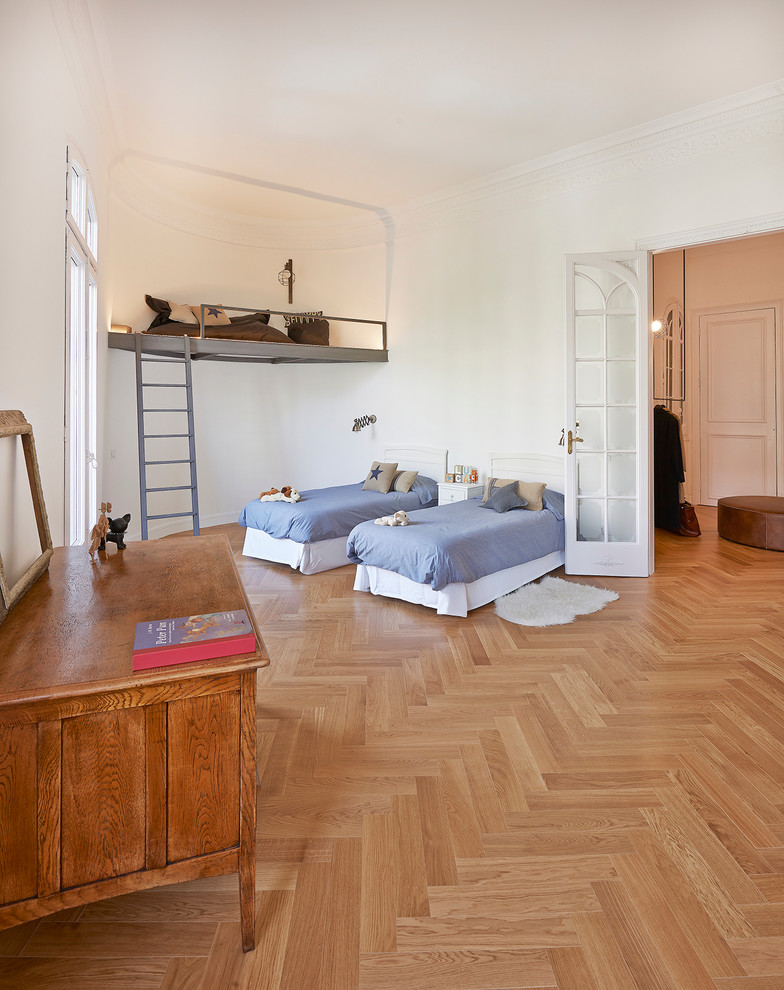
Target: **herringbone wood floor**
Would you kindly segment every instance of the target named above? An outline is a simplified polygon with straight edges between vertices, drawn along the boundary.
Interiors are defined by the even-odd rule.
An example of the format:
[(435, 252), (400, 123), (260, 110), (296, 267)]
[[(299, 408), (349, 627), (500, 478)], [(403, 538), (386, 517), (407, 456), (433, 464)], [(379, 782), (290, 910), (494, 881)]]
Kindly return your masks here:
[(353, 567), (309, 577), (240, 557), (240, 527), (222, 527), (230, 536), (273, 663), (260, 674), (257, 950), (241, 954), (235, 878), (205, 880), (117, 898), (0, 933), (0, 987), (159, 990), (493, 990), (536, 987), (576, 990), (782, 990), (784, 971), (784, 555), (734, 545), (717, 538), (714, 510), (702, 509), (703, 537), (689, 540), (657, 531), (657, 567), (653, 578), (607, 580), (621, 597), (603, 611), (559, 628), (531, 629), (504, 623), (488, 605), (465, 620), (437, 617), (425, 609), (352, 592)]

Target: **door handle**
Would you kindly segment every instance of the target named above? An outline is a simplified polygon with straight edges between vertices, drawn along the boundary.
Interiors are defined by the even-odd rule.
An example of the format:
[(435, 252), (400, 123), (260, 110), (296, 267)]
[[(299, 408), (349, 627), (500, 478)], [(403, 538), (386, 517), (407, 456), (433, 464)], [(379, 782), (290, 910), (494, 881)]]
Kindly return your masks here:
[(570, 429), (567, 434), (567, 451), (570, 455), (573, 451), (573, 444), (576, 443), (584, 442), (584, 438), (582, 438), (576, 435), (573, 435)]

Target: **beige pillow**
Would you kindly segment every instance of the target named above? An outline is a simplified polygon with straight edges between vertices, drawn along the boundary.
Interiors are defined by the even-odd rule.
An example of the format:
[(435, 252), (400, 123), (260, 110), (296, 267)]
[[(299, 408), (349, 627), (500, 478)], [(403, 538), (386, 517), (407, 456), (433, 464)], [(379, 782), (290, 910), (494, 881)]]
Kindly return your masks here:
[[(230, 319), (223, 309), (216, 307), (207, 307), (204, 312), (204, 326), (225, 326), (230, 325)], [(199, 323), (201, 310), (201, 306), (195, 306), (191, 308), (196, 317), (196, 322)]]
[(383, 493), (388, 493), (393, 483), (397, 469), (397, 462), (393, 463), (386, 463), (374, 461), (361, 490), (376, 491)]
[(190, 306), (183, 304), (178, 304), (171, 301), (167, 300), (171, 310), (169, 317), (172, 321), (184, 324), (198, 324), (198, 319)]
[(541, 510), (543, 506), (542, 494), (546, 486), (546, 483), (519, 481), (515, 479), (503, 479), (490, 477), (487, 481), (482, 501), (486, 502), (492, 493), (496, 490), (507, 486), (513, 483), (517, 483), (517, 491), (520, 497), (526, 500), (527, 504), (526, 508), (530, 510)]
[(526, 508), (530, 510), (541, 510), (543, 507), (543, 493), (547, 484), (543, 483), (520, 481), (517, 487), (519, 496), (528, 502)]
[(395, 474), (392, 487), (394, 491), (404, 493), (409, 492), (418, 474), (416, 470), (411, 471), (399, 471)]

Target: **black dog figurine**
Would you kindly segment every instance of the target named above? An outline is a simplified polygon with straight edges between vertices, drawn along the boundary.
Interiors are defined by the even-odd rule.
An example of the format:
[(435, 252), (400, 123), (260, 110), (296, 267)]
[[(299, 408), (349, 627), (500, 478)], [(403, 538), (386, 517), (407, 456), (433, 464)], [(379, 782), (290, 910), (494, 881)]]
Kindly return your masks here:
[(125, 550), (125, 545), (123, 535), (126, 531), (131, 518), (131, 514), (125, 514), (123, 517), (114, 519), (107, 517), (109, 529), (98, 548), (100, 550), (105, 550), (105, 542), (107, 541), (116, 543), (118, 550)]

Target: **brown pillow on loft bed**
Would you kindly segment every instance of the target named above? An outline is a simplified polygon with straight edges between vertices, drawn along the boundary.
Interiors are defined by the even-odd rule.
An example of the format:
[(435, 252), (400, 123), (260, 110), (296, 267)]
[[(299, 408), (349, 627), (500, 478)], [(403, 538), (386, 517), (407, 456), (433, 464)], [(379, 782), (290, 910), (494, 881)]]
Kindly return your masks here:
[(302, 344), (311, 344), (325, 346), (329, 346), (329, 322), (324, 319), (311, 319), (306, 322), (293, 321), (288, 324), (288, 336), (291, 342)]

